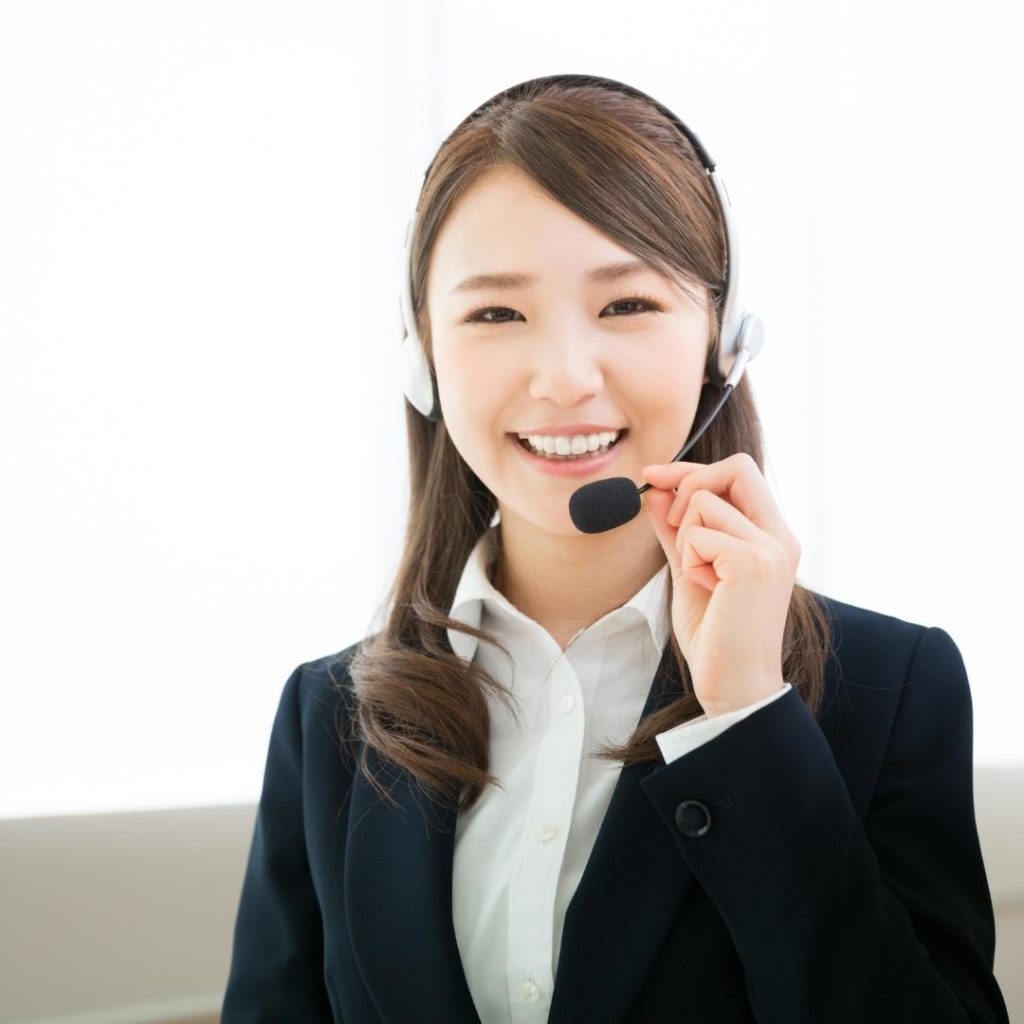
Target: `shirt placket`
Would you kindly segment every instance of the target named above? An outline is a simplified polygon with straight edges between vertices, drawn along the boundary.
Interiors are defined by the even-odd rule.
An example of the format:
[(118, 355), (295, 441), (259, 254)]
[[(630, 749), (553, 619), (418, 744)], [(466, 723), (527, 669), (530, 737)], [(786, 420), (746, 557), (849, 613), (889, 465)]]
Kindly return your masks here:
[(558, 883), (573, 815), (584, 742), (585, 720), (581, 686), (572, 665), (563, 653), (550, 674), (547, 695), (548, 726), (539, 745), (531, 799), (518, 859), (509, 887), (508, 990), (513, 1024), (539, 1024), (546, 1021), (553, 987), (553, 955), (554, 909)]

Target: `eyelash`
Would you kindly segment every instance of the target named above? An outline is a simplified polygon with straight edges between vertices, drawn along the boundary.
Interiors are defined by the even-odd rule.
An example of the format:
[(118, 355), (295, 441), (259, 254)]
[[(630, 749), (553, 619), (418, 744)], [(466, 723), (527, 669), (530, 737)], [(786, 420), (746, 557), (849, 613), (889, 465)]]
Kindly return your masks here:
[[(486, 312), (510, 309), (510, 307), (481, 304), (470, 310), (463, 319), (462, 323), (478, 322), (490, 326), (513, 322), (509, 320), (493, 321), (482, 320), (481, 315)], [(623, 297), (612, 301), (609, 305), (613, 306), (622, 303), (637, 302), (647, 306), (649, 311), (662, 311), (662, 306), (651, 296), (638, 294)], [(630, 314), (621, 314), (614, 318), (633, 317), (646, 310), (640, 310)]]

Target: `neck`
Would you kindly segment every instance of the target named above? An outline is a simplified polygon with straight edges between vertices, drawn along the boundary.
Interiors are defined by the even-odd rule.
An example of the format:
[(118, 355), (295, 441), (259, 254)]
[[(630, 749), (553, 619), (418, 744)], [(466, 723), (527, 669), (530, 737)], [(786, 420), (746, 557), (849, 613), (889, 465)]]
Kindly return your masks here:
[(665, 565), (665, 554), (647, 518), (642, 513), (625, 526), (600, 534), (564, 534), (547, 532), (502, 507), (498, 550), (492, 583), (519, 610), (545, 628), (565, 649), (571, 637), (627, 602)]

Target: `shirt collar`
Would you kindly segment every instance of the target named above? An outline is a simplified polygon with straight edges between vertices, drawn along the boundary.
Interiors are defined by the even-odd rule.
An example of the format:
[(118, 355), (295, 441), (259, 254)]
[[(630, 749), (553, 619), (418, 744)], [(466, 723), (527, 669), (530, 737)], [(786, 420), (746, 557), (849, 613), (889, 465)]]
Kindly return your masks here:
[[(479, 630), (482, 617), (483, 602), (488, 601), (490, 611), (529, 623), (533, 623), (490, 582), (489, 573), (497, 553), (497, 514), (490, 525), (477, 541), (464, 567), (448, 615)], [(658, 652), (663, 651), (670, 635), (671, 626), (666, 600), (666, 590), (669, 578), (669, 566), (667, 561), (635, 595), (621, 607), (637, 609), (646, 623)], [(447, 633), (453, 652), (467, 662), (472, 662), (478, 643), (477, 638), (448, 627)]]

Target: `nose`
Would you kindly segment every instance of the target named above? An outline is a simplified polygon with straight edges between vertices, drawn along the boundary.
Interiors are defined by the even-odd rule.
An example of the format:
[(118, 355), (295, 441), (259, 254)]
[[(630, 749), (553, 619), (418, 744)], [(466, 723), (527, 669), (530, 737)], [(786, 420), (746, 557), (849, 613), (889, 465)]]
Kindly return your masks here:
[(531, 350), (532, 363), (529, 389), (531, 398), (539, 402), (547, 401), (565, 407), (573, 407), (601, 391), (604, 385), (604, 373), (601, 366), (600, 346), (587, 336), (587, 329), (578, 323), (569, 323), (567, 318), (560, 326), (543, 333)]

